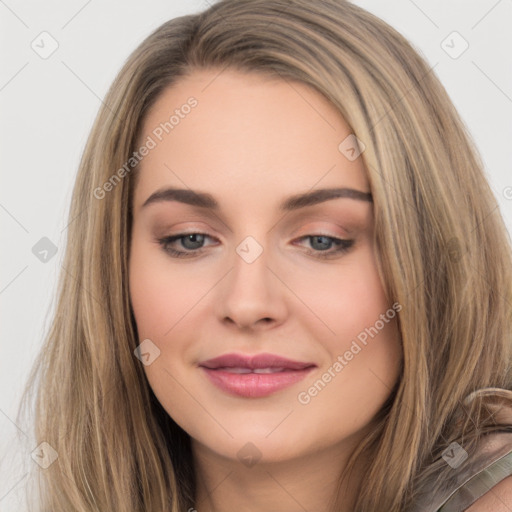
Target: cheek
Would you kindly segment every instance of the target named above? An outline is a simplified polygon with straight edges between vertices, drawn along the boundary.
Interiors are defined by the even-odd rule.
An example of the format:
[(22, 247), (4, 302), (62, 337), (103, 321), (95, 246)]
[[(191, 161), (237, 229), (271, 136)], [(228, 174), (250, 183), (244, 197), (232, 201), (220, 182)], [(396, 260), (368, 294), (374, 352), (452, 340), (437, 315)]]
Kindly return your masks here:
[(385, 313), (391, 306), (385, 295), (384, 291), (371, 250), (365, 248), (349, 259), (322, 272), (313, 272), (307, 277), (303, 274), (295, 284), (294, 288), (299, 296), (304, 298), (304, 302), (315, 315), (306, 315), (317, 324), (316, 332), (326, 341), (330, 348), (343, 348), (344, 342), (356, 336), (379, 321), (380, 315)]
[(385, 295), (371, 251), (360, 251), (356, 262), (335, 268), (333, 272), (303, 284), (302, 293), (310, 299), (311, 309), (319, 312), (320, 321), (312, 317), (309, 330), (315, 330), (325, 356), (320, 371), (302, 387), (303, 394), (300, 403), (306, 405), (305, 412), (309, 415), (322, 414), (334, 422), (349, 417), (354, 424), (362, 425), (369, 421), (385, 401), (399, 377), (402, 349), (396, 319), (400, 306), (390, 304)]
[(172, 295), (164, 284), (165, 280), (163, 275), (158, 275), (158, 271), (154, 266), (141, 264), (135, 253), (130, 265), (130, 296), (136, 322), (140, 339), (147, 338), (153, 339), (161, 336), (165, 328), (164, 322), (166, 309), (170, 309), (174, 306)]
[(186, 273), (170, 271), (170, 267), (165, 255), (155, 257), (154, 247), (150, 249), (135, 241), (132, 246), (129, 267), (130, 298), (136, 321), (140, 339), (149, 338), (161, 339), (186, 313), (197, 300), (198, 292), (197, 283), (191, 282)]
[[(186, 351), (187, 330), (187, 313), (197, 301), (197, 294), (188, 277), (182, 273), (170, 271), (169, 261), (157, 254), (149, 244), (134, 237), (130, 253), (129, 270), (129, 279), (130, 299), (136, 323), (139, 343), (148, 338), (154, 344), (150, 350), (154, 360), (144, 368), (149, 384), (160, 402), (168, 412), (179, 410), (187, 404), (186, 396), (179, 392), (180, 387), (176, 385), (175, 377), (180, 382), (185, 379), (179, 374), (184, 362), (183, 358)], [(160, 352), (156, 352), (155, 345)]]

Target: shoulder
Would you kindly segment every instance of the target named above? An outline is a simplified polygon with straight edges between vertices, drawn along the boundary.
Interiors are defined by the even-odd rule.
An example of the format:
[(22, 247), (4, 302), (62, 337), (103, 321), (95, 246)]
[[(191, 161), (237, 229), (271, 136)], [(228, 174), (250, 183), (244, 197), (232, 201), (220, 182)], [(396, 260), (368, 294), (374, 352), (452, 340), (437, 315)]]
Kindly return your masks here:
[(512, 511), (512, 476), (507, 477), (490, 489), (468, 508), (464, 512), (508, 512)]

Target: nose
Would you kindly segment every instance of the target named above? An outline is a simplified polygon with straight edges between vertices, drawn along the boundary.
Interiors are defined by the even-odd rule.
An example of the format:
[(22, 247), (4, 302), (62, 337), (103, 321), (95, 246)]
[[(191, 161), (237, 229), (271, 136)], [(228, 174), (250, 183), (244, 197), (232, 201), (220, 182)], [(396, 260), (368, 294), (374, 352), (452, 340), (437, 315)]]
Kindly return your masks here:
[[(265, 249), (254, 259), (254, 253), (249, 258), (244, 252), (244, 247), (242, 243), (233, 259), (233, 266), (218, 289), (218, 293), (215, 299), (218, 318), (227, 325), (236, 326), (241, 329), (266, 329), (274, 327), (282, 323), (288, 314), (286, 299), (286, 287), (276, 270), (269, 266), (270, 262)], [(255, 249), (249, 245), (249, 251)]]

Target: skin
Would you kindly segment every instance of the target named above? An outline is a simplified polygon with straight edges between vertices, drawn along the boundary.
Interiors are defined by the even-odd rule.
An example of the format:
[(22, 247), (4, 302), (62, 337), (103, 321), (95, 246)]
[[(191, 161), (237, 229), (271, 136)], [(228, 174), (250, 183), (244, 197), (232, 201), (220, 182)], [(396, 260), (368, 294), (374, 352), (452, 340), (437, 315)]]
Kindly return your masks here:
[[(196, 509), (200, 512), (243, 510), (285, 512), (302, 510), (327, 511), (340, 473), (398, 379), (402, 353), (395, 319), (388, 322), (308, 404), (299, 403), (298, 394), (312, 386), (350, 347), (356, 336), (378, 320), (391, 306), (378, 275), (373, 240), (373, 203), (351, 198), (339, 198), (283, 214), (277, 207), (288, 196), (321, 188), (342, 187), (371, 192), (362, 159), (348, 160), (337, 147), (352, 131), (334, 107), (323, 96), (306, 85), (228, 70), (196, 70), (163, 92), (144, 120), (141, 142), (193, 95), (199, 104), (142, 160), (134, 194), (134, 213), (129, 262), (130, 295), (140, 340), (151, 339), (161, 354), (144, 369), (153, 392), (170, 416), (191, 436), (198, 482)], [(243, 398), (227, 394), (211, 384), (198, 365), (202, 361), (231, 352), (250, 354), (267, 352), (318, 365), (306, 379), (264, 398)], [(142, 205), (152, 193), (168, 185), (212, 194), (221, 205), (218, 213), (171, 200)], [(156, 239), (185, 232), (206, 234), (201, 255), (173, 259)], [(321, 251), (333, 253), (337, 245), (317, 243), (306, 236), (316, 234), (355, 241), (348, 251), (323, 260)], [(250, 265), (235, 250), (248, 235), (252, 236), (264, 250)], [(262, 457), (250, 467), (240, 461), (237, 452), (250, 441)], [(352, 510), (354, 484), (364, 476), (357, 468), (350, 486), (342, 486), (343, 511)], [(182, 238), (171, 244), (174, 249), (194, 253)]]
[(509, 512), (512, 508), (512, 476), (509, 476), (494, 486), (471, 506), (465, 512)]

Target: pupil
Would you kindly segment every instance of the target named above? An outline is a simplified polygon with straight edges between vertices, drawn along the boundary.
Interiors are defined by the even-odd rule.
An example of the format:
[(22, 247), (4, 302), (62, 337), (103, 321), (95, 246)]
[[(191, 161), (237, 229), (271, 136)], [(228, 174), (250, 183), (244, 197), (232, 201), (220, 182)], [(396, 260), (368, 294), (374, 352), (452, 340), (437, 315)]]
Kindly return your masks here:
[[(182, 240), (185, 242), (190, 242), (192, 243), (192, 247), (189, 246), (186, 248), (191, 249), (200, 248), (202, 241), (202, 235), (198, 234), (189, 234)], [(198, 240), (196, 239), (199, 238)]]
[(323, 239), (324, 241), (323, 245), (322, 243), (319, 244), (323, 247), (318, 247), (320, 248), (327, 249), (329, 245), (331, 242), (327, 237), (323, 236), (314, 236), (313, 239), (314, 241)]

